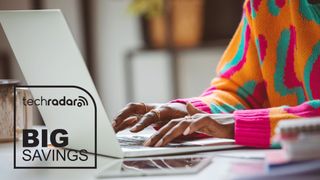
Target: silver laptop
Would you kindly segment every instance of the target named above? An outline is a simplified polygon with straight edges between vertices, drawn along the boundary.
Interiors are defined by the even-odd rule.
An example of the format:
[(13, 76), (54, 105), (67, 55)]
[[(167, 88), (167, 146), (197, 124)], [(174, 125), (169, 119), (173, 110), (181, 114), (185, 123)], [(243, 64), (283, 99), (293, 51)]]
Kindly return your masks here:
[[(97, 150), (98, 154), (119, 158), (128, 157), (136, 157), (158, 155), (171, 154), (236, 148), (240, 146), (234, 144), (233, 140), (219, 139), (209, 146), (196, 145), (192, 146), (176, 147), (162, 147), (158, 148), (144, 147), (142, 145), (144, 138), (139, 137), (139, 132), (136, 136), (137, 140), (133, 139), (128, 141), (124, 137), (117, 137), (112, 127), (88, 70), (65, 20), (60, 10), (27, 10), (23, 11), (0, 11), (0, 22), (26, 80), (29, 85), (73, 85), (85, 88), (94, 97), (97, 107)], [(77, 123), (78, 120), (69, 120), (62, 123), (55, 120), (60, 114), (54, 114), (44, 108), (39, 108), (41, 114), (47, 127), (54, 126), (67, 126), (73, 129), (74, 134), (70, 134), (74, 142), (67, 147), (73, 149), (78, 149), (78, 147), (86, 147), (89, 143), (87, 139), (83, 138), (83, 132), (94, 134), (93, 130), (89, 129), (85, 126)], [(37, 95), (37, 91), (31, 89), (33, 96)], [(61, 109), (58, 113), (64, 114), (66, 110)], [(93, 152), (93, 148), (87, 147)], [(117, 139), (121, 138), (121, 143)], [(131, 143), (136, 141), (138, 143)]]

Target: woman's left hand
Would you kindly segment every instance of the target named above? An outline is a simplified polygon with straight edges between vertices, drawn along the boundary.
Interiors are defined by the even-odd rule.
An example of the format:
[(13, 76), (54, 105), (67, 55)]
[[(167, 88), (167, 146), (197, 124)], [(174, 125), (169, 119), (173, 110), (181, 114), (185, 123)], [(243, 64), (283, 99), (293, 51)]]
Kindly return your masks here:
[(233, 121), (228, 123), (223, 123), (219, 122), (212, 117), (208, 114), (197, 109), (190, 104), (188, 104), (187, 107), (188, 113), (191, 115), (186, 117), (172, 120), (160, 129), (153, 135), (143, 144), (146, 146), (151, 146), (158, 147), (167, 145), (168, 143), (182, 135), (188, 135), (196, 132), (219, 138), (227, 138), (234, 139), (234, 125)]

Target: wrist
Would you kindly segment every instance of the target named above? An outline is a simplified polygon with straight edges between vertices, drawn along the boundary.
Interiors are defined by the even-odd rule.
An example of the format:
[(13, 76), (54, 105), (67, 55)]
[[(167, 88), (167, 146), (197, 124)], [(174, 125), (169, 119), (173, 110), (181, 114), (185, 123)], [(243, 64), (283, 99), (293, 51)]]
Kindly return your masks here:
[(234, 121), (233, 123), (225, 124), (226, 130), (225, 129), (226, 133), (226, 138), (233, 139), (234, 139), (235, 135), (234, 128)]

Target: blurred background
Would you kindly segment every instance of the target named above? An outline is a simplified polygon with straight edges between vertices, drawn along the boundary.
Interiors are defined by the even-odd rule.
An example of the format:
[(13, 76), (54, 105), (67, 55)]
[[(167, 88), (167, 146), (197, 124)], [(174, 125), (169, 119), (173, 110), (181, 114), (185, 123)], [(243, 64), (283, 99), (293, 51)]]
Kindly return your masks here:
[[(242, 12), (242, 0), (128, 0), (0, 0), (0, 10), (43, 9), (61, 9), (72, 32), (96, 85), (101, 98), (110, 117), (115, 115), (124, 105), (131, 101), (156, 102), (166, 102), (176, 98), (197, 96), (208, 86), (211, 80), (215, 75), (215, 69), (217, 64), (240, 20)], [(13, 53), (1, 28), (0, 33), (0, 79), (14, 78), (23, 81), (23, 77), (17, 64)]]

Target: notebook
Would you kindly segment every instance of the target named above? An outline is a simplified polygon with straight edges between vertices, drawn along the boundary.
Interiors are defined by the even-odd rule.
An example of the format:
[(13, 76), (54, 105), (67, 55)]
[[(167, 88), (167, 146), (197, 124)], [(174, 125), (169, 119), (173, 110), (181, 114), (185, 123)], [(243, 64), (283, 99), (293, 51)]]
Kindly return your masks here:
[(320, 147), (320, 117), (315, 118), (306, 118), (290, 120), (284, 120), (279, 122), (277, 126), (276, 131), (277, 135), (279, 135), (281, 145), (289, 161), (297, 161), (313, 159), (320, 159), (320, 155), (319, 151)]
[(320, 133), (320, 117), (315, 117), (317, 118), (306, 118), (290, 120), (284, 120), (279, 122), (276, 131), (282, 136), (293, 135), (297, 135), (301, 133)]

